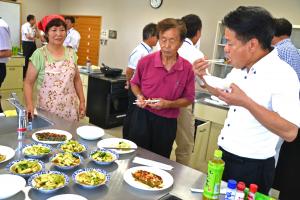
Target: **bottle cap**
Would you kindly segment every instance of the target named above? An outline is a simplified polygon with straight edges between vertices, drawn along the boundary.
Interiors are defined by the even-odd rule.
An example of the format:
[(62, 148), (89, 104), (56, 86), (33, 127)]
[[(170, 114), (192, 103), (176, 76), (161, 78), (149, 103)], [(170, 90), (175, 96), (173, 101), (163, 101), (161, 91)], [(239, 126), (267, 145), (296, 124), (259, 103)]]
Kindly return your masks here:
[(229, 180), (228, 181), (228, 188), (233, 189), (235, 189), (237, 184), (237, 182), (235, 180), (231, 179)]
[(238, 181), (237, 188), (238, 190), (243, 191), (244, 191), (245, 187), (245, 183), (240, 181), (239, 183)]
[(218, 158), (222, 158), (222, 151), (218, 149), (216, 151), (215, 149), (214, 156)]
[(258, 186), (255, 184), (250, 184), (249, 190), (251, 191), (249, 192), (256, 193), (257, 192)]

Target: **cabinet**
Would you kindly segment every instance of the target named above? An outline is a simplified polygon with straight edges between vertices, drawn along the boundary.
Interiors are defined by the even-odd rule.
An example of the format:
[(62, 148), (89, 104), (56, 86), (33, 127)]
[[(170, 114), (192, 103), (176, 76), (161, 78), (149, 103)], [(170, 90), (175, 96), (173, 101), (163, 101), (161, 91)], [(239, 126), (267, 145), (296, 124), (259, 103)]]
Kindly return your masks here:
[(194, 150), (191, 161), (191, 167), (192, 167), (201, 171), (207, 173), (207, 165), (209, 160), (213, 158), (214, 150), (218, 148), (217, 141), (218, 141), (218, 137), (222, 128), (223, 128), (224, 122), (226, 118), (228, 110), (225, 108), (221, 108), (201, 103), (196, 103), (194, 107), (194, 114), (196, 118), (206, 122), (206, 123), (202, 124), (197, 127), (197, 131)]
[(23, 101), (23, 66), (25, 62), (25, 60), (23, 56), (15, 56), (11, 57), (6, 65), (6, 77), (0, 89), (0, 92), (3, 100), (9, 98), (9, 97), (12, 92), (15, 92), (19, 98), (22, 103)]
[(82, 82), (84, 95), (86, 101), (87, 101), (87, 97), (88, 85), (88, 75), (83, 73), (80, 73), (80, 77)]
[[(213, 59), (225, 59), (226, 57), (225, 53), (224, 52), (224, 48), (226, 44), (226, 40), (224, 36), (225, 28), (225, 26), (220, 22), (219, 21), (217, 25), (216, 32), (214, 46), (213, 55)], [(223, 63), (215, 63), (211, 65), (211, 70), (212, 75), (223, 78), (231, 71), (232, 67), (232, 66), (226, 63), (226, 61)]]

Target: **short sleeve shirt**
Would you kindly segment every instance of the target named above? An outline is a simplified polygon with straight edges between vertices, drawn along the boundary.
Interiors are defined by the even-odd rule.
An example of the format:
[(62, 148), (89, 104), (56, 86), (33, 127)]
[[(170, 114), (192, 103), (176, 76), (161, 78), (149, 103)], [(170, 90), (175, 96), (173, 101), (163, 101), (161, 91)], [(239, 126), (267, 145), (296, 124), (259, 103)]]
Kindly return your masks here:
[[(165, 68), (162, 63), (161, 56), (161, 51), (157, 51), (148, 55), (144, 57), (138, 62), (138, 66), (135, 74), (132, 80), (131, 79), (131, 84), (138, 86), (141, 90), (142, 94), (147, 98), (161, 98), (173, 101), (182, 98), (184, 98), (192, 102), (194, 101), (195, 93), (195, 82), (194, 84), (195, 77), (192, 66), (189, 62), (178, 55), (177, 60), (173, 67), (168, 71)], [(144, 108), (159, 116), (170, 118), (177, 118), (179, 114), (179, 108), (170, 108), (158, 110), (148, 107)]]
[(31, 40), (26, 37), (26, 34), (28, 34), (33, 37), (36, 35), (35, 31), (31, 26), (29, 22), (27, 22), (23, 24), (21, 28), (22, 37), (22, 41), (27, 41), (34, 42), (34, 40)]
[(67, 35), (64, 42), (64, 46), (68, 46), (71, 47), (77, 52), (78, 50), (81, 37), (78, 31), (77, 31), (73, 28), (71, 28), (71, 29), (67, 31)]
[[(254, 101), (269, 110), (277, 113), (283, 118), (299, 127), (300, 127), (300, 111), (299, 92), (300, 86), (298, 78), (292, 67), (278, 57), (277, 50), (275, 49), (268, 54), (253, 65), (249, 71), (246, 69), (234, 69), (227, 75), (226, 80), (237, 85)], [(242, 157), (257, 159), (265, 159), (275, 156), (275, 148), (279, 138), (276, 134), (273, 133), (261, 124), (248, 110), (243, 107), (237, 106), (230, 106), (230, 108), (222, 130), (218, 139), (218, 145), (229, 152)]]
[(129, 57), (128, 66), (130, 68), (135, 70), (137, 66), (139, 60), (143, 57), (147, 55), (152, 52), (152, 50), (150, 46), (143, 42), (141, 42), (132, 52)]
[(73, 55), (74, 60), (73, 60), (76, 65), (77, 63), (77, 59), (78, 59), (77, 55), (74, 50), (73, 50), (69, 48), (65, 47), (65, 53), (63, 58), (57, 60), (52, 57), (52, 56), (47, 49), (46, 46), (43, 46), (43, 47), (36, 49), (30, 58), (30, 60), (32, 63), (34, 67), (38, 72), (37, 83), (37, 88), (39, 89), (41, 86), (43, 82), (45, 74), (45, 57), (43, 51), (44, 51), (43, 48), (44, 48), (48, 57), (48, 62), (54, 62), (61, 61), (65, 59), (69, 60), (70, 59), (71, 59), (69, 55), (70, 55), (70, 50)]
[[(6, 22), (2, 19), (0, 19), (0, 50), (10, 50), (12, 49), (11, 40), (11, 36), (9, 27)], [(0, 63), (6, 63), (8, 60), (8, 58), (0, 58)]]

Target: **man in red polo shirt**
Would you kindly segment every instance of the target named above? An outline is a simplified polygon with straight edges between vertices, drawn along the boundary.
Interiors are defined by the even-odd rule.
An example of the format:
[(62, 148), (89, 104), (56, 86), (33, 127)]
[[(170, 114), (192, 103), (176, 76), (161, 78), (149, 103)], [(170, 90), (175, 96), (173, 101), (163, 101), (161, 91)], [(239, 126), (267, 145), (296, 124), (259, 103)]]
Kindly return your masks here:
[[(133, 115), (132, 126), (129, 132), (129, 138), (139, 146), (147, 149), (163, 156), (169, 158), (174, 140), (176, 135), (177, 123), (177, 119), (180, 107), (185, 107), (193, 103), (195, 95), (195, 78), (192, 66), (188, 61), (179, 56), (177, 52), (185, 38), (186, 34), (186, 28), (183, 21), (169, 18), (158, 22), (159, 42), (161, 50), (144, 57), (139, 61), (136, 72), (131, 82), (132, 91), (137, 98), (137, 107)], [(154, 103), (147, 100), (158, 100), (158, 102)]]

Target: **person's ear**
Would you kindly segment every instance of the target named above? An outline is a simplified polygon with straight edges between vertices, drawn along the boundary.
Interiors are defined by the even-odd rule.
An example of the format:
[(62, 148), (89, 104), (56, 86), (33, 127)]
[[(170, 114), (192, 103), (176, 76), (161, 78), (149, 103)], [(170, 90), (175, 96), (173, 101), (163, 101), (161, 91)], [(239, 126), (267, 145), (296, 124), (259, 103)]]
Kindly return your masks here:
[(260, 43), (259, 42), (256, 38), (254, 38), (250, 39), (247, 43), (248, 43), (248, 50), (252, 53), (256, 52), (259, 47), (260, 47)]

